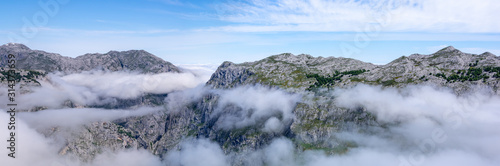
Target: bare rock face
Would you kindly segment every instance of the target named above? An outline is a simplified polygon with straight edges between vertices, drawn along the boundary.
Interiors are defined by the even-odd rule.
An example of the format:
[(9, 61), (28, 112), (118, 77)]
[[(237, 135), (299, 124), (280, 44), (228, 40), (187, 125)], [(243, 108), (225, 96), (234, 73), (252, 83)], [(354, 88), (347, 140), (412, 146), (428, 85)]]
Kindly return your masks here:
[(22, 44), (16, 44), (11, 43), (0, 46), (0, 67), (6, 66), (8, 54), (15, 54), (17, 59), (16, 66), (18, 69), (33, 70), (42, 70), (48, 72), (60, 71), (61, 72), (70, 73), (100, 69), (115, 71), (125, 70), (136, 71), (143, 73), (179, 72), (180, 70), (172, 64), (143, 50), (134, 50), (118, 52), (119, 51), (113, 51), (103, 54), (86, 54), (75, 58), (65, 57), (55, 53), (50, 53), (38, 50), (33, 50)]

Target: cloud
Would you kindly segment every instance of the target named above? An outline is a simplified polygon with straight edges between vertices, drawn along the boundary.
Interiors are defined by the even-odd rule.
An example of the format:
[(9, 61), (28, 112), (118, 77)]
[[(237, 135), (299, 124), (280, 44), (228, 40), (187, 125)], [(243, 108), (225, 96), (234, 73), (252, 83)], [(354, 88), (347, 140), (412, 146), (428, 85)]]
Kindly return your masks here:
[[(7, 156), (6, 151), (0, 156), (1, 165), (11, 165), (22, 166), (41, 165), (64, 166), (107, 165), (149, 165), (156, 166), (164, 165), (160, 162), (160, 158), (144, 150), (135, 150), (108, 152), (96, 155), (96, 159), (90, 163), (83, 162), (75, 159), (70, 156), (62, 156), (58, 154), (59, 150), (62, 148), (62, 144), (55, 142), (52, 138), (48, 138), (37, 132), (36, 129), (32, 128), (33, 126), (37, 127), (38, 123), (34, 123), (29, 122), (34, 118), (24, 118), (27, 116), (16, 116), (16, 147), (15, 159)], [(0, 110), (0, 123), (7, 124), (10, 117), (4, 110)], [(9, 140), (7, 137), (11, 131), (6, 128), (8, 127), (2, 127), (0, 130), (2, 140)], [(46, 118), (49, 116), (43, 116), (39, 118), (38, 122), (49, 123), (48, 121), (54, 120), (54, 119)], [(65, 116), (70, 119), (64, 120), (70, 123), (72, 123), (68, 121), (77, 119), (79, 117), (71, 118), (79, 114), (75, 114), (72, 116)], [(67, 110), (65, 112), (71, 112), (73, 111)]]
[(267, 123), (266, 122), (265, 130), (277, 131), (280, 125), (275, 121), (279, 118), (280, 123), (285, 124), (289, 123), (295, 117), (292, 112), (295, 107), (296, 103), (300, 101), (300, 95), (287, 93), (281, 90), (260, 86), (246, 86), (234, 88), (235, 89), (217, 91), (216, 93), (220, 95), (216, 109), (211, 117), (218, 117), (218, 127), (225, 129), (232, 129), (255, 125), (261, 125), (272, 117), (276, 117)]
[(162, 107), (143, 107), (133, 110), (125, 110), (115, 109), (111, 110), (95, 108), (74, 108), (62, 109), (46, 110), (35, 112), (21, 112), (17, 115), (24, 120), (28, 124), (34, 128), (41, 129), (45, 129), (53, 127), (73, 128), (94, 122), (101, 121), (111, 121), (124, 118), (137, 116), (141, 116), (153, 113), (160, 111), (165, 109)]
[(225, 156), (222, 150), (218, 144), (205, 139), (191, 139), (183, 141), (181, 144), (180, 150), (176, 150), (169, 152), (165, 158), (168, 165), (175, 166), (197, 166), (201, 165), (212, 166), (228, 166), (227, 156)]
[(93, 71), (91, 72), (84, 72), (76, 74), (72, 74), (61, 77), (62, 80), (68, 83), (79, 86), (87, 87), (93, 92), (102, 94), (106, 96), (129, 99), (137, 97), (145, 93), (152, 93), (159, 94), (168, 93), (173, 91), (182, 90), (195, 87), (199, 84), (206, 82), (192, 73), (170, 73), (148, 74), (137, 74), (122, 72), (115, 72)]
[(284, 129), (284, 125), (282, 123), (279, 119), (275, 117), (271, 117), (265, 122), (264, 126), (263, 131), (273, 133), (279, 133)]
[(401, 1), (385, 0), (381, 1), (367, 0), (356, 1), (336, 0), (280, 0), (276, 1), (266, 0), (249, 0), (245, 1), (231, 1), (227, 3), (219, 4), (216, 9), (221, 20), (235, 23), (237, 24), (219, 28), (224, 31), (237, 31), (241, 32), (258, 31), (319, 31), (342, 32), (362, 31), (365, 27), (379, 29), (382, 31), (395, 32), (413, 32), (417, 31), (432, 32), (499, 33), (500, 24), (494, 14), (500, 7), (500, 5), (493, 0), (467, 1), (468, 0), (443, 0), (439, 1), (427, 0), (407, 0)]
[[(500, 164), (498, 157), (500, 146), (497, 142), (500, 138), (500, 132), (497, 128), (500, 124), (500, 97), (491, 93), (491, 89), (479, 88), (457, 95), (451, 89), (423, 86), (410, 86), (403, 88), (384, 88), (377, 86), (359, 85), (351, 88), (337, 89), (331, 92), (336, 106), (352, 109), (362, 108), (374, 115), (379, 126), (359, 126), (353, 129), (331, 133), (339, 141), (353, 142), (358, 146), (348, 150), (345, 154), (327, 155), (319, 150), (299, 150), (291, 138), (278, 137), (273, 139), (269, 145), (263, 145), (259, 149), (244, 151), (239, 153), (231, 152), (224, 153), (220, 145), (205, 138), (189, 138), (182, 141), (177, 149), (170, 150), (162, 159), (144, 150), (106, 151), (96, 156), (95, 160), (89, 163), (83, 163), (66, 156), (59, 156), (60, 145), (38, 133), (37, 129), (55, 125), (76, 126), (95, 121), (103, 121), (132, 116), (139, 116), (154, 112), (157, 108), (140, 108), (136, 110), (66, 109), (19, 113), (16, 130), (19, 134), (18, 139), (18, 158), (12, 160), (4, 155), (0, 156), (0, 161), (8, 165), (180, 165), (228, 165), (236, 163), (246, 165), (303, 165), (308, 166), (331, 165), (479, 165), (493, 166)], [(266, 132), (279, 132), (289, 120), (295, 118), (292, 111), (301, 98), (299, 94), (292, 94), (276, 89), (259, 86), (245, 86), (232, 89), (216, 90), (200, 87), (174, 92), (168, 103), (200, 100), (200, 96), (210, 93), (220, 96), (214, 114), (219, 116), (218, 126), (230, 129), (253, 125), (259, 127)], [(0, 124), (7, 124), (9, 117), (3, 109), (0, 113)], [(3, 126), (0, 130), (0, 137), (6, 140), (9, 131)], [(334, 145), (339, 142), (330, 142)]]
[(265, 146), (261, 149), (257, 149), (257, 150), (239, 154), (235, 158), (233, 155), (233, 162), (240, 162), (244, 165), (260, 166), (265, 165), (277, 166), (280, 165), (289, 165), (291, 166), (298, 165), (298, 155), (294, 145), (293, 145), (292, 141), (286, 138), (275, 138), (269, 145)]
[[(500, 161), (494, 156), (500, 152), (500, 147), (493, 140), (500, 139), (500, 132), (496, 130), (494, 126), (500, 125), (500, 97), (492, 94), (488, 89), (479, 88), (458, 96), (448, 89), (423, 86), (411, 86), (403, 89), (385, 88), (362, 85), (353, 88), (336, 91), (336, 102), (340, 107), (355, 108), (363, 107), (368, 111), (375, 114), (379, 123), (388, 124), (388, 128), (376, 131), (372, 136), (353, 132), (344, 137), (355, 141), (361, 146), (360, 150), (365, 153), (371, 152), (390, 155), (386, 158), (397, 159), (398, 164), (407, 163), (414, 165), (447, 165), (451, 164), (462, 165), (476, 164), (481, 165), (498, 165)], [(358, 152), (350, 152), (347, 156), (358, 156)]]
[(145, 150), (124, 150), (126, 151), (110, 152), (106, 152), (97, 156), (92, 162), (87, 165), (100, 166), (118, 165), (121, 166), (134, 166), (138, 165), (157, 166), (164, 166), (164, 165), (159, 157), (154, 155), (149, 152)]
[(171, 113), (176, 113), (180, 111), (184, 111), (187, 107), (191, 103), (200, 101), (204, 96), (210, 93), (210, 89), (203, 85), (202, 85), (197, 86), (197, 87), (180, 91), (169, 93), (167, 97), (165, 99), (165, 106), (167, 110)]
[(210, 78), (212, 74), (216, 71), (219, 65), (211, 64), (176, 64), (176, 66), (180, 68), (182, 70), (187, 72), (192, 73), (197, 76), (202, 77), (199, 79), (201, 79), (205, 82), (207, 82)]
[(176, 113), (188, 109), (189, 105), (195, 102), (199, 102), (204, 96), (211, 95), (219, 96), (210, 118), (217, 118), (217, 127), (227, 130), (241, 128), (254, 125), (266, 132), (272, 132), (279, 133), (284, 129), (285, 125), (289, 125), (295, 117), (292, 112), (296, 105), (301, 99), (300, 95), (289, 93), (279, 89), (265, 87), (260, 85), (250, 86), (244, 86), (231, 89), (211, 89), (201, 85), (194, 88), (171, 93), (165, 98), (165, 108), (171, 113)]
[(490, 97), (486, 89), (480, 88), (472, 89), (477, 92), (466, 95), (458, 96), (448, 89), (425, 86), (410, 86), (404, 89), (400, 89), (376, 87), (364, 85), (360, 85), (348, 90), (339, 90), (335, 93), (338, 95), (336, 99), (337, 104), (342, 107), (353, 108), (361, 106), (372, 112), (376, 113), (378, 120), (387, 122), (396, 121), (410, 121), (418, 117), (441, 118), (444, 113), (451, 112), (459, 113), (464, 116), (473, 112), (480, 110), (483, 103), (489, 104), (493, 101), (500, 99), (494, 96)]
[[(333, 134), (337, 141), (344, 142), (352, 142), (358, 146), (351, 148), (344, 154), (330, 156), (319, 150), (300, 151), (289, 138), (276, 138), (268, 145), (260, 149), (238, 153), (231, 152), (224, 158), (232, 163), (243, 163), (243, 165), (347, 165), (458, 165), (498, 165), (500, 161), (495, 157), (500, 151), (500, 146), (496, 146), (496, 140), (500, 139), (500, 133), (494, 126), (500, 125), (500, 97), (493, 95), (489, 89), (479, 87), (457, 96), (451, 89), (425, 86), (411, 86), (399, 89), (393, 88), (384, 88), (377, 86), (360, 85), (355, 87), (346, 89), (338, 89), (330, 93), (334, 96), (334, 101), (337, 106), (353, 109), (363, 108), (377, 117), (377, 122), (384, 126), (358, 126), (358, 129), (342, 131)], [(261, 129), (265, 132), (278, 132), (283, 128), (285, 123), (270, 110), (280, 107), (292, 107), (295, 100), (291, 98), (286, 99), (286, 92), (258, 86), (252, 86), (225, 90), (215, 91), (220, 97), (217, 114), (220, 115), (218, 124), (227, 129), (239, 128), (252, 125), (257, 126), (264, 125)], [(287, 111), (276, 111), (287, 115)], [(335, 145), (339, 142), (330, 142)], [(273, 103), (267, 103), (272, 99)], [(262, 112), (257, 110), (268, 110)], [(266, 118), (256, 118), (260, 116)], [(213, 149), (217, 149), (214, 144)]]
[[(60, 108), (68, 104), (69, 100), (77, 106), (101, 105), (117, 103), (117, 99), (134, 99), (142, 96), (146, 94), (164, 94), (192, 88), (205, 83), (208, 79), (210, 74), (207, 72), (199, 72), (190, 70), (183, 73), (170, 73), (148, 74), (141, 74), (121, 71), (117, 72), (97, 71), (91, 71), (73, 74), (65, 75), (54, 73), (49, 74), (47, 81), (39, 80), (41, 87), (30, 87), (31, 92), (22, 94), (16, 97), (18, 103), (23, 103), (19, 105), (19, 109), (29, 109), (36, 107), (43, 106), (49, 108)], [(6, 96), (6, 94), (0, 92), (0, 96)], [(8, 100), (1, 100), (0, 102), (5, 102)]]

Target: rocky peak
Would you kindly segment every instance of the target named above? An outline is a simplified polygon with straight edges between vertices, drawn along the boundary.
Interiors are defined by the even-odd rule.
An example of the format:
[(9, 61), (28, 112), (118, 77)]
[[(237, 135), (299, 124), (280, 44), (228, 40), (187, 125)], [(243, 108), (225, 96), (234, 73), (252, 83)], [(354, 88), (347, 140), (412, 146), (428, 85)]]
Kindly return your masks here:
[(135, 50), (119, 51), (112, 50), (104, 54), (114, 55), (114, 56), (118, 55), (127, 54), (135, 54), (143, 56), (146, 55), (152, 55), (152, 54), (144, 50)]
[(9, 43), (5, 44), (1, 46), (0, 47), (1, 48), (15, 50), (31, 50), (31, 49), (23, 44), (17, 43)]
[(228, 67), (232, 65), (234, 65), (234, 63), (229, 61), (225, 61), (218, 67), (220, 68), (224, 68)]
[(461, 51), (457, 49), (452, 46), (447, 46), (449, 47), (446, 47), (440, 50), (433, 54), (438, 54), (453, 53), (461, 53)]
[(285, 53), (273, 56), (269, 57), (271, 58), (274, 58), (274, 60), (281, 61), (289, 63), (300, 64), (306, 64), (309, 60), (314, 59), (314, 57), (310, 55), (304, 54), (295, 55), (290, 53)]
[(496, 57), (496, 55), (495, 55), (490, 52), (485, 52), (481, 54), (481, 56), (492, 57)]

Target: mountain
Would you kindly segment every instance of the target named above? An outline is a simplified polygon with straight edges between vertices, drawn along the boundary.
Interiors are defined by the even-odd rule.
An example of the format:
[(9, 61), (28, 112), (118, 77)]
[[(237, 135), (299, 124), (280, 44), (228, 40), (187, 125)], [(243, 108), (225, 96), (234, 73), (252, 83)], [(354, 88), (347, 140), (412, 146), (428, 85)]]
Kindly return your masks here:
[(216, 88), (229, 88), (244, 84), (254, 84), (258, 83), (273, 86), (278, 86), (282, 88), (298, 88), (298, 90), (305, 90), (313, 81), (307, 77), (307, 74), (333, 75), (336, 71), (343, 72), (359, 70), (370, 70), (378, 66), (368, 63), (357, 60), (348, 58), (339, 58), (329, 57), (325, 58), (321, 57), (315, 58), (309, 55), (302, 54), (297, 56), (287, 53), (284, 54), (276, 55), (255, 62), (236, 64), (229, 62), (225, 62), (220, 66), (207, 83), (208, 84)]
[(18, 69), (33, 70), (40, 70), (48, 72), (53, 72), (58, 71), (68, 73), (72, 73), (97, 69), (103, 69), (111, 71), (117, 71), (124, 70), (137, 71), (143, 73), (179, 72), (180, 70), (175, 66), (169, 62), (167, 62), (160, 58), (143, 50), (115, 51), (110, 51), (104, 54), (95, 53), (93, 54), (87, 54), (74, 58), (62, 56), (58, 54), (37, 50), (33, 50), (22, 44), (11, 43), (0, 46), (0, 52), (1, 58), (0, 63), (0, 67), (7, 66), (8, 54), (15, 54), (17, 59), (16, 66)]
[[(250, 84), (262, 84), (270, 86), (275, 86), (293, 91), (301, 91), (321, 87), (325, 88), (342, 87), (348, 87), (361, 83), (374, 85), (393, 86), (399, 87), (408, 85), (429, 84), (450, 87), (458, 92), (462, 92), (474, 85), (487, 85), (493, 88), (496, 93), (499, 94), (498, 88), (500, 85), (498, 81), (499, 75), (494, 68), (500, 66), (500, 57), (487, 52), (478, 55), (474, 54), (464, 53), (450, 46), (429, 55), (413, 54), (408, 57), (403, 56), (385, 65), (375, 65), (348, 58), (321, 57), (315, 58), (309, 55), (300, 55), (282, 54), (269, 57), (259, 61), (239, 64), (235, 64), (230, 62), (224, 62), (211, 77), (207, 84), (215, 88), (229, 88), (241, 85)], [(322, 80), (320, 83), (318, 79)], [(473, 72), (477, 70), (481, 71)]]
[[(16, 55), (16, 71), (15, 76), (16, 82), (20, 83), (20, 93), (28, 93), (31, 91), (30, 87), (41, 86), (40, 81), (49, 81), (46, 74), (56, 72), (61, 72), (66, 74), (77, 73), (85, 71), (105, 70), (108, 71), (130, 71), (145, 74), (153, 74), (169, 72), (180, 73), (180, 69), (173, 64), (143, 50), (115, 51), (110, 51), (104, 54), (86, 54), (75, 58), (67, 57), (54, 53), (50, 53), (39, 50), (33, 50), (22, 44), (11, 43), (0, 46), (0, 84), (7, 84), (7, 67), (8, 55), (12, 54)], [(119, 108), (126, 108), (135, 106), (161, 102), (165, 96), (164, 94), (146, 94), (136, 99), (113, 99), (114, 102), (103, 105), (86, 106), (86, 107)], [(73, 101), (67, 101), (65, 105), (71, 107), (84, 107), (73, 103)], [(42, 106), (26, 110), (33, 111), (46, 109), (46, 107)]]
[[(258, 61), (236, 64), (228, 61), (221, 64), (206, 84), (206, 90), (195, 89), (201, 97), (185, 97), (191, 99), (175, 103), (175, 108), (165, 106), (164, 111), (136, 117), (124, 118), (112, 121), (95, 122), (85, 125), (83, 130), (75, 131), (74, 136), (65, 139), (65, 146), (60, 150), (60, 155), (75, 155), (85, 161), (90, 161), (98, 154), (108, 149), (114, 150), (127, 149), (145, 149), (153, 154), (162, 157), (170, 151), (182, 148), (180, 142), (187, 138), (206, 138), (219, 144), (226, 154), (236, 156), (230, 165), (241, 165), (246, 155), (267, 145), (275, 138), (289, 138), (298, 150), (320, 150), (329, 155), (345, 154), (351, 149), (360, 146), (351, 140), (340, 139), (339, 133), (356, 130), (360, 133), (370, 133), (372, 128), (387, 130), (387, 126), (393, 126), (398, 124), (377, 121), (378, 117), (362, 107), (350, 108), (338, 106), (330, 92), (335, 89), (352, 87), (361, 84), (400, 88), (415, 85), (425, 85), (451, 88), (458, 96), (478, 86), (488, 87), (492, 94), (500, 95), (500, 57), (490, 53), (476, 54), (464, 53), (450, 46), (430, 55), (415, 54), (401, 57), (385, 65), (376, 65), (349, 58), (317, 57), (303, 54), (295, 55), (287, 53), (271, 56)], [(234, 96), (225, 97), (226, 93), (235, 90), (238, 95), (250, 95), (262, 89), (271, 91), (270, 96), (276, 95), (277, 91), (286, 91), (279, 97), (299, 96), (290, 111), (276, 111), (284, 108), (271, 107), (259, 113), (260, 107), (249, 107), (231, 103), (226, 105), (227, 100), (236, 100)], [(39, 69), (50, 71), (59, 71), (60, 63), (70, 64), (75, 61), (89, 69), (95, 66), (92, 60), (85, 60), (100, 57), (99, 64), (111, 59), (134, 54), (129, 52), (111, 52), (106, 54), (88, 54), (73, 59), (46, 53), (41, 57), (61, 57), (57, 60), (44, 62)], [(227, 120), (254, 118), (249, 125), (227, 127)], [(48, 137), (57, 137), (57, 132), (62, 132), (55, 127), (42, 132)], [(274, 121), (281, 122), (280, 130), (263, 130)], [(170, 93), (158, 96), (177, 98), (179, 94)], [(111, 63), (105, 68), (111, 70), (119, 70)], [(242, 98), (242, 102), (258, 99), (266, 95), (248, 99)], [(60, 69), (78, 71), (73, 67), (67, 66)], [(279, 103), (280, 98), (276, 97), (269, 101)], [(134, 67), (133, 61), (122, 61), (127, 64)], [(14, 45), (21, 50), (29, 50), (19, 45)], [(166, 100), (160, 103), (165, 105), (172, 104)], [(265, 106), (266, 100), (258, 102)], [(152, 68), (145, 67), (147, 72)], [(291, 113), (293, 118), (288, 117)]]

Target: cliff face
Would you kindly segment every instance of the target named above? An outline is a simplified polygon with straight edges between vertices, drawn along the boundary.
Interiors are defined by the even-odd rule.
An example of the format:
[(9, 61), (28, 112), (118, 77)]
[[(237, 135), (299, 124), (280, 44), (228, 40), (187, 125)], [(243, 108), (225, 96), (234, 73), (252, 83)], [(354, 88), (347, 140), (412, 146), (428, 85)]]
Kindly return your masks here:
[[(477, 86), (485, 86), (490, 88), (491, 93), (499, 94), (500, 78), (500, 58), (490, 53), (484, 53), (479, 55), (463, 53), (450, 46), (430, 55), (415, 54), (408, 57), (401, 57), (385, 65), (375, 65), (348, 58), (320, 57), (286, 54), (275, 55), (258, 61), (239, 64), (224, 62), (211, 77), (205, 88), (193, 90), (200, 95), (179, 102), (173, 99), (182, 96), (177, 93), (157, 95), (146, 101), (156, 101), (154, 105), (164, 106), (163, 111), (137, 117), (132, 117), (110, 121), (93, 123), (85, 125), (85, 130), (75, 132), (75, 137), (65, 138), (66, 146), (61, 150), (60, 154), (74, 154), (85, 160), (92, 160), (95, 155), (107, 149), (115, 150), (132, 148), (146, 149), (152, 153), (161, 156), (172, 150), (180, 148), (179, 142), (188, 137), (207, 138), (218, 143), (226, 154), (244, 154), (268, 145), (273, 139), (282, 137), (289, 138), (299, 150), (323, 150), (328, 154), (342, 154), (357, 146), (354, 142), (338, 139), (337, 134), (344, 131), (359, 130), (375, 127), (384, 128), (385, 124), (378, 122), (377, 117), (362, 107), (356, 108), (344, 108), (336, 105), (335, 97), (331, 94), (331, 90), (350, 87), (360, 84), (365, 84), (399, 88), (411, 85), (426, 85), (451, 88), (458, 95)], [(176, 67), (159, 68), (144, 66), (121, 56), (136, 57), (140, 55), (136, 50), (124, 52), (111, 52), (103, 55), (89, 54), (74, 59), (61, 57), (58, 61), (78, 61), (82, 68), (68, 67), (46, 67), (47, 71), (68, 70), (72, 71), (87, 70), (104, 63), (107, 70), (129, 69), (134, 71), (138, 67), (140, 71), (170, 71), (177, 72)], [(239, 104), (229, 97), (231, 92), (244, 96), (251, 96), (240, 100), (258, 100), (267, 96), (279, 96), (261, 102), (261, 106), (267, 103), (285, 103), (291, 108), (255, 107)], [(58, 129), (43, 131), (49, 137), (57, 135)], [(266, 92), (263, 96), (251, 97), (252, 91)], [(162, 61), (146, 63), (148, 64), (169, 64)], [(130, 102), (122, 101), (115, 108), (127, 108), (119, 106)], [(241, 165), (237, 157), (231, 164)], [(268, 129), (271, 123), (280, 127)], [(227, 126), (228, 120), (238, 125)], [(248, 118), (253, 121), (243, 124), (238, 121), (247, 122)], [(168, 98), (162, 101), (157, 98)], [(131, 64), (122, 66), (117, 64)], [(153, 56), (152, 61), (156, 61)]]

